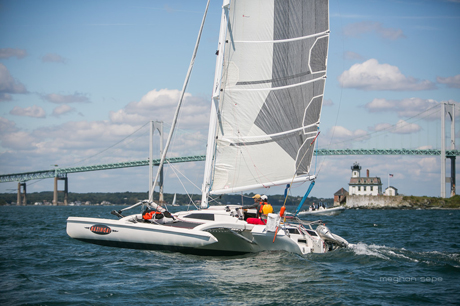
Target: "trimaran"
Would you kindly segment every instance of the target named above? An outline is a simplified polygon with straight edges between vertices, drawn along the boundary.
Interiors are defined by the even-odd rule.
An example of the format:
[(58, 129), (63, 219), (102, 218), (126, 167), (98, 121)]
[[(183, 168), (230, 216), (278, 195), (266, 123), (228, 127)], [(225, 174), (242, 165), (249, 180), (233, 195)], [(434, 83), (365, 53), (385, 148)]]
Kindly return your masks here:
[(165, 212), (165, 209), (153, 201), (153, 192), (164, 162), (195, 57), (209, 4), (208, 0), (194, 52), (156, 177), (152, 183), (149, 199), (113, 213), (121, 219), (69, 217), (67, 221), (67, 232), (70, 237), (90, 243), (109, 246), (153, 250), (166, 250), (205, 255), (231, 255), (274, 250), (281, 250), (300, 254), (328, 252), (348, 245), (346, 240), (332, 233), (321, 221), (305, 222), (296, 217), (288, 219), (280, 214), (269, 214), (266, 226), (246, 223), (240, 205), (208, 206), (209, 196), (252, 190), (259, 188), (310, 181), (310, 187), (297, 210), (297, 214), (315, 182), (315, 176), (309, 173), (314, 150), (314, 142), (317, 136), (324, 93), (329, 34), (329, 0), (223, 0), (209, 128), (201, 208), (195, 211), (183, 211), (171, 214), (164, 212), (165, 218), (157, 220), (144, 220), (141, 214), (123, 215), (124, 211), (139, 206)]

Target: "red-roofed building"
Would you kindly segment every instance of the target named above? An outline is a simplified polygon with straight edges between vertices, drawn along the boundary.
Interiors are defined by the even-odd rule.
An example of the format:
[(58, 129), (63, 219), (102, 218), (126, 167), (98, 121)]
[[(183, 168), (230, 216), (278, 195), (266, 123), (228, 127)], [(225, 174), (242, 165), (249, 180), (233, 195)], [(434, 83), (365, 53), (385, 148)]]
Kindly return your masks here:
[(346, 200), (346, 196), (347, 197), (349, 193), (343, 188), (342, 188), (335, 193), (334, 194), (334, 206), (338, 206), (344, 204), (345, 204)]

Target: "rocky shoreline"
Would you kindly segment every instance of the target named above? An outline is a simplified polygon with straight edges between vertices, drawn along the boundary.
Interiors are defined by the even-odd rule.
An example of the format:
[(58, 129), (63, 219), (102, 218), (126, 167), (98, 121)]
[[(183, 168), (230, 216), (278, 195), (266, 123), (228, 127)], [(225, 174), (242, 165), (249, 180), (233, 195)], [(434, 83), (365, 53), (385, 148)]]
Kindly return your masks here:
[(381, 195), (377, 196), (371, 196), (354, 195), (350, 196), (347, 196), (345, 207), (347, 208), (374, 209), (460, 209), (460, 194), (450, 198), (427, 197), (407, 196), (398, 195), (400, 196), (385, 196)]

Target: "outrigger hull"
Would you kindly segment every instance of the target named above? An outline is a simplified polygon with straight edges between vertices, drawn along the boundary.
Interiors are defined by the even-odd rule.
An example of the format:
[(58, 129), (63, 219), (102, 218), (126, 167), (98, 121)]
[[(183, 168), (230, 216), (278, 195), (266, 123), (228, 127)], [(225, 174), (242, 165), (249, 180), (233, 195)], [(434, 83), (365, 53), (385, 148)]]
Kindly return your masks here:
[(67, 221), (67, 234), (72, 238), (86, 242), (101, 245), (126, 248), (153, 250), (185, 251), (216, 243), (217, 239), (211, 233), (189, 229), (184, 229), (164, 226), (155, 224), (135, 223), (121, 219), (120, 220), (92, 218), (69, 217)]
[(89, 243), (106, 246), (135, 249), (169, 251), (201, 255), (237, 255), (249, 253), (260, 252), (261, 248), (251, 240), (250, 231), (241, 226), (214, 222), (202, 224), (197, 223), (195, 228), (191, 228), (176, 226), (128, 221), (134, 219), (131, 217), (118, 220), (111, 219), (93, 218), (69, 217), (67, 221), (67, 234), (72, 238)]
[(297, 214), (300, 216), (307, 215), (316, 215), (329, 216), (333, 216), (341, 214), (344, 210), (345, 212), (345, 207), (335, 207), (333, 208), (328, 208), (323, 210), (319, 210), (309, 211), (310, 210), (301, 211)]

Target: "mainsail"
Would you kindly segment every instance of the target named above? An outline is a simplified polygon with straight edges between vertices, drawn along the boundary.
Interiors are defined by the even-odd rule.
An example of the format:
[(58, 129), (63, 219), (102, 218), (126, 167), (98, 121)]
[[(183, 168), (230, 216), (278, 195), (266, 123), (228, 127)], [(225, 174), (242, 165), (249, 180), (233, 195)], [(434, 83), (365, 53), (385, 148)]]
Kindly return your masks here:
[(304, 181), (313, 178), (310, 169), (314, 148), (311, 144), (317, 134), (321, 112), (325, 82), (329, 32), (328, 0), (226, 0), (224, 4), (221, 29), (221, 45), (217, 65), (221, 65), (220, 69), (216, 69), (216, 83), (213, 116), (210, 129), (216, 133), (209, 137), (208, 146), (215, 148), (214, 152), (208, 149), (214, 159), (207, 164), (210, 169), (210, 180), (203, 185), (207, 193), (214, 194), (228, 193), (283, 184), (293, 181)]

